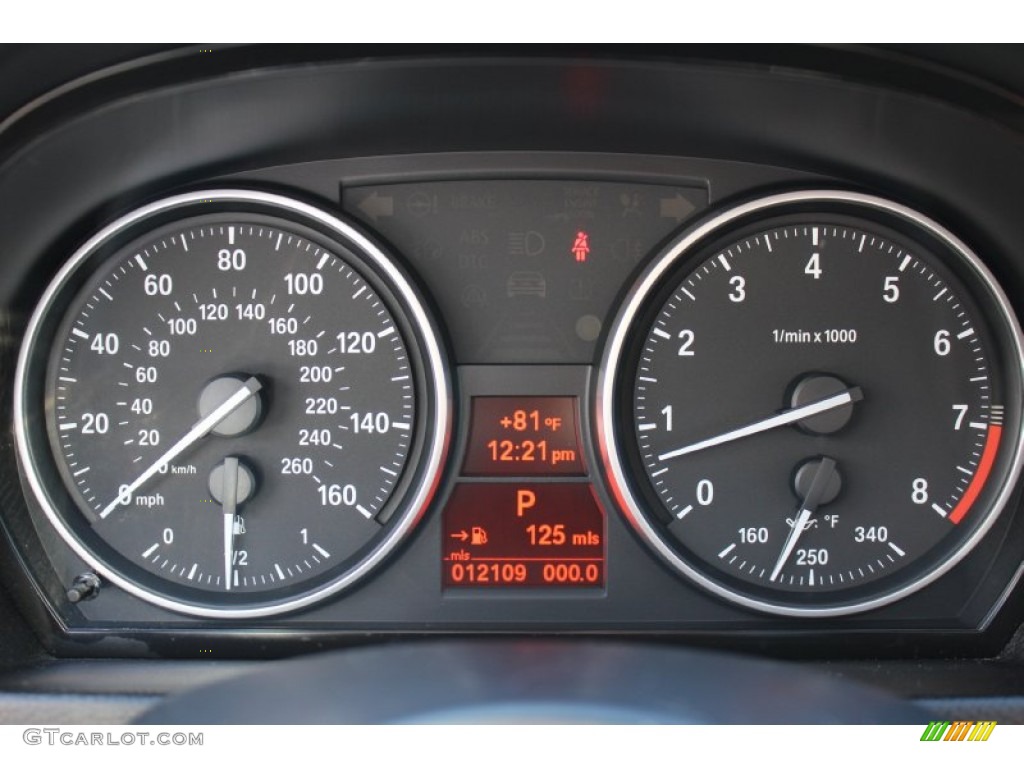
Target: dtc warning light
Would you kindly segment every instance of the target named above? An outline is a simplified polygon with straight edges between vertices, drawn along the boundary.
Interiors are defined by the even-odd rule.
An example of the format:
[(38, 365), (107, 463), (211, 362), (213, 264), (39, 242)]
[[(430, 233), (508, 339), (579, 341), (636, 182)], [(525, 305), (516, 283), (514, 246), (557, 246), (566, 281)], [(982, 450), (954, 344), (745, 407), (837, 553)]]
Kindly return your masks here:
[(586, 262), (591, 249), (589, 245), (589, 235), (583, 230), (577, 232), (571, 251), (573, 253), (576, 262), (581, 263)]

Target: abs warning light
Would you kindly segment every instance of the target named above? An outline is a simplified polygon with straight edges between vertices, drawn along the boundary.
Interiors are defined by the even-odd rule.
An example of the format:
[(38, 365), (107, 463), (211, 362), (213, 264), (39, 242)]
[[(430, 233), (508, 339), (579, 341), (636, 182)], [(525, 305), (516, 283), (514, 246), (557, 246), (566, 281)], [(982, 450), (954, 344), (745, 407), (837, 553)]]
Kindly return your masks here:
[(585, 474), (578, 437), (576, 397), (514, 397), (488, 396), (473, 398), (470, 434), (463, 471), (467, 476), (579, 476)]

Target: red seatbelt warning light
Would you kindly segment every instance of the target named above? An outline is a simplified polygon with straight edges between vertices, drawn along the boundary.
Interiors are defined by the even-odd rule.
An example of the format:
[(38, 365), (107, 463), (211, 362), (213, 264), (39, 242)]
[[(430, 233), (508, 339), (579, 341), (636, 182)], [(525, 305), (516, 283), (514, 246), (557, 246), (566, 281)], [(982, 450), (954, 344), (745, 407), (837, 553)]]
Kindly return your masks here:
[(577, 232), (571, 251), (575, 258), (576, 262), (581, 263), (586, 262), (591, 249), (589, 245), (589, 235), (583, 230)]

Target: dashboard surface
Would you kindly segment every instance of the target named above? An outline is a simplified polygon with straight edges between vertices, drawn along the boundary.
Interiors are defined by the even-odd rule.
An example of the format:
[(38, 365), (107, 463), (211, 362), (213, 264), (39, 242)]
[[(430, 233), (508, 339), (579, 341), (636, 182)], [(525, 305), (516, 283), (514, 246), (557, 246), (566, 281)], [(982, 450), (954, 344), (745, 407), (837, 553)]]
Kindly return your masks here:
[[(1024, 520), (1018, 508), (1022, 371), (1018, 317), (1024, 303), (1022, 97), (1013, 88), (931, 63), (942, 50), (685, 48), (679, 50), (389, 51), (243, 46), (201, 57), (195, 49), (82, 50), (79, 77), (45, 94), (0, 93), (0, 243), (5, 435), (0, 451), (3, 587), (0, 698), (12, 723), (50, 695), (108, 695), (102, 717), (127, 718), (183, 683), (250, 670), (248, 661), (361, 644), (448, 637), (603, 638), (745, 651), (801, 661), (838, 678), (862, 679), (950, 713), (960, 705), (1019, 718)], [(724, 282), (716, 323), (735, 307), (751, 307), (753, 331), (715, 336), (716, 362), (685, 389), (682, 374), (657, 397), (658, 425), (642, 414), (644, 365), (672, 295), (700, 306), (715, 269)], [(780, 413), (782, 421), (722, 448), (698, 446), (682, 503), (657, 490), (662, 466), (644, 453), (643, 433), (679, 430), (721, 409), (730, 415), (687, 439)], [(850, 240), (850, 281), (870, 269), (851, 249), (876, 236), (907, 250), (862, 288), (840, 289), (800, 316)], [(348, 298), (316, 281), (329, 257), (351, 272), (353, 302), (368, 286), (384, 307), (379, 327), (345, 314)], [(671, 365), (681, 365), (713, 335), (695, 320), (671, 329)], [(152, 472), (130, 487), (115, 444), (144, 439)], [(952, 332), (932, 317), (935, 292), (955, 294), (971, 316)], [(740, 255), (770, 229), (772, 262), (759, 283)], [(413, 374), (407, 419), (387, 404), (385, 381)], [(109, 461), (112, 479), (93, 501), (75, 479)], [(279, 268), (272, 247), (279, 233), (310, 244)], [(861, 509), (887, 505), (888, 478), (907, 508), (852, 522)], [(222, 260), (203, 275), (188, 265), (205, 237)], [(393, 336), (395, 370), (358, 379)], [(958, 389), (967, 372), (992, 379), (995, 400)], [(789, 276), (778, 237), (809, 238)], [(109, 320), (73, 322), (108, 287)], [(233, 388), (235, 400), (197, 406), (200, 385)], [(58, 416), (61, 372), (73, 392), (75, 418)], [(173, 454), (166, 448), (198, 418), (206, 431)], [(104, 444), (107, 415), (139, 405)], [(224, 418), (256, 402), (251, 419), (231, 433)], [(698, 545), (688, 529), (697, 519), (719, 532)], [(60, 370), (61, 340), (85, 363)], [(957, 362), (960, 345), (975, 343), (976, 369)], [(912, 256), (930, 293), (914, 299)], [(762, 569), (726, 565), (737, 547)], [(176, 519), (176, 492), (201, 505)], [(299, 330), (304, 315), (335, 344)], [(956, 454), (966, 425), (983, 435)], [(145, 355), (155, 322), (170, 328)], [(776, 377), (766, 359), (797, 360)], [(94, 463), (77, 466), (68, 437)], [(113, 669), (124, 670), (123, 685), (99, 682)], [(1019, 50), (1007, 49), (1004, 61), (1024, 68)], [(942, 523), (943, 544), (920, 532)], [(863, 369), (892, 357), (875, 380)], [(699, 456), (729, 450), (706, 470)], [(747, 343), (763, 327), (769, 346)], [(145, 690), (146, 702), (119, 699)]]

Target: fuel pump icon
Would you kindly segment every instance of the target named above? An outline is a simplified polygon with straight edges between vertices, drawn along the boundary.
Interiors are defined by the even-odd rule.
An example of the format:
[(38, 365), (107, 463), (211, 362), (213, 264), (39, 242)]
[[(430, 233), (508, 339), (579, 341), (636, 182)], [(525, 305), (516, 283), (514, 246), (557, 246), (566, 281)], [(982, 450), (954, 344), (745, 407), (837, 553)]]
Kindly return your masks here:
[(470, 545), (485, 545), (488, 541), (488, 536), (486, 530), (478, 526), (472, 526), (471, 533)]

